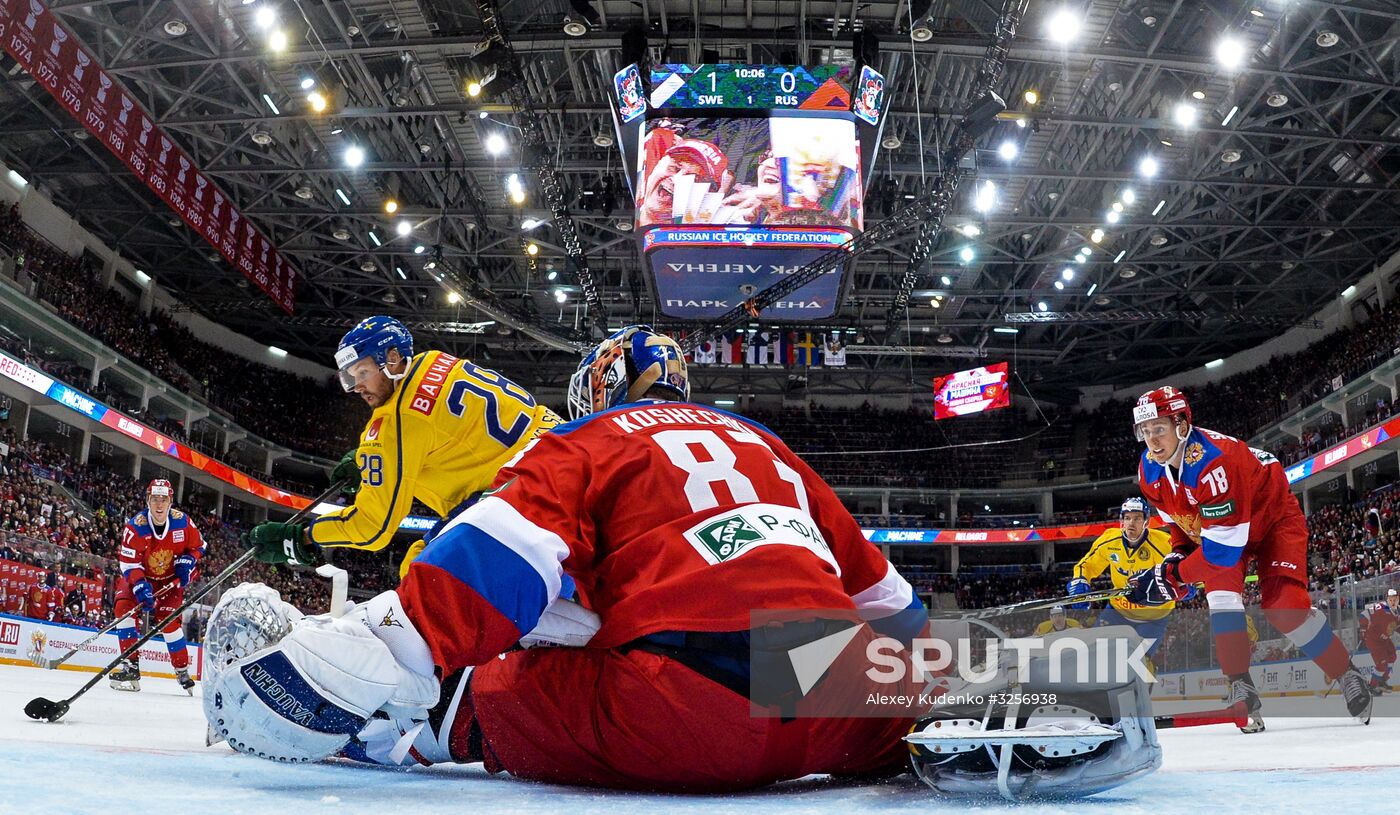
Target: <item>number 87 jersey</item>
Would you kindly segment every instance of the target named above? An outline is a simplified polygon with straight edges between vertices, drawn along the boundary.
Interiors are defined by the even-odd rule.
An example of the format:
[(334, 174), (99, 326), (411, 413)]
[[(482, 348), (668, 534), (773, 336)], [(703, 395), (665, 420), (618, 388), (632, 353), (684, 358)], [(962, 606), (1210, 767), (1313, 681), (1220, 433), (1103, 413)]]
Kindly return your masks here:
[(377, 550), (387, 546), (416, 498), (442, 517), (473, 495), (489, 488), (499, 469), (539, 434), (559, 423), (559, 418), (524, 389), (497, 372), (439, 351), (427, 351), (411, 358), (407, 373), (387, 402), (374, 411), (362, 434), (356, 454), (362, 482), (353, 505), (313, 520), (307, 532), (314, 543), (324, 546), (344, 546)]

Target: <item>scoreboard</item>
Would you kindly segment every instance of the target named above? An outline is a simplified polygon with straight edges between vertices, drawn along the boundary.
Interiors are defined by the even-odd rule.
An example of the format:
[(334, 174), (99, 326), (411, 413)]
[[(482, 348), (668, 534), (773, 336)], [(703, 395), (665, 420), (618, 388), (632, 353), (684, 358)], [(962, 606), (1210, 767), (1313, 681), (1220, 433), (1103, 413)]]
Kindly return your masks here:
[(849, 91), (850, 67), (833, 65), (815, 67), (725, 64), (663, 65), (652, 69), (650, 102), (653, 109), (718, 110), (813, 110), (848, 111), (851, 105)]

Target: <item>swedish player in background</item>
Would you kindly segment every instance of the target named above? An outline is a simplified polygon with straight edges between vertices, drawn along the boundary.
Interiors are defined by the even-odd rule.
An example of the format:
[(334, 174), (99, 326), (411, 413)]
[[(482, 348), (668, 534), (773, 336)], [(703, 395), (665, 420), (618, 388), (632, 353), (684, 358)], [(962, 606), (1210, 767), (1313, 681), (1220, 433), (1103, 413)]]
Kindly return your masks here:
[[(1120, 528), (1106, 530), (1095, 540), (1086, 554), (1076, 565), (1067, 591), (1074, 596), (1090, 592), (1090, 581), (1108, 571), (1114, 589), (1127, 587), (1130, 577), (1145, 569), (1153, 569), (1173, 551), (1169, 533), (1164, 530), (1147, 528), (1147, 503), (1139, 497), (1128, 497), (1120, 507)], [(1096, 625), (1104, 626), (1125, 624), (1131, 626), (1142, 638), (1155, 640), (1147, 652), (1150, 656), (1160, 644), (1166, 630), (1167, 618), (1176, 603), (1170, 602), (1156, 606), (1139, 605), (1120, 595), (1112, 599), (1099, 615)], [(1071, 605), (1075, 609), (1088, 609), (1088, 602)]]
[[(266, 521), (249, 532), (247, 544), (260, 548), (258, 559), (270, 563), (309, 563), (321, 561), (316, 547), (346, 547), (378, 551), (389, 543), (416, 498), (444, 519), (489, 488), (498, 470), (532, 440), (560, 422), (559, 417), (525, 390), (499, 373), (434, 349), (414, 355), (412, 336), (404, 325), (390, 316), (370, 316), (345, 334), (335, 355), (340, 381), (346, 392), (359, 395), (373, 410), (356, 449), (346, 454), (332, 473), (332, 481), (349, 480), (355, 503), (302, 525)], [(401, 566), (401, 575), (431, 537), (433, 532), (411, 547)]]

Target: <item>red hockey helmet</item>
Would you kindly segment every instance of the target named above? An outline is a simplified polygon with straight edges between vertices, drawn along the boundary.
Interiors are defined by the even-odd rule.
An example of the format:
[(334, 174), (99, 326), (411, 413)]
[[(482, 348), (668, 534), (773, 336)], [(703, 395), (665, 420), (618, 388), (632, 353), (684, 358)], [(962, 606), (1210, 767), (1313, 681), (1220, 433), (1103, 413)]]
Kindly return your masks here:
[(146, 491), (146, 496), (168, 497), (173, 500), (174, 494), (173, 486), (169, 480), (165, 479), (154, 479), (149, 484)]
[(1144, 440), (1141, 428), (1143, 423), (1155, 419), (1179, 416), (1186, 426), (1192, 425), (1192, 413), (1186, 395), (1175, 387), (1168, 385), (1151, 390), (1139, 397), (1133, 410), (1134, 437), (1139, 441)]

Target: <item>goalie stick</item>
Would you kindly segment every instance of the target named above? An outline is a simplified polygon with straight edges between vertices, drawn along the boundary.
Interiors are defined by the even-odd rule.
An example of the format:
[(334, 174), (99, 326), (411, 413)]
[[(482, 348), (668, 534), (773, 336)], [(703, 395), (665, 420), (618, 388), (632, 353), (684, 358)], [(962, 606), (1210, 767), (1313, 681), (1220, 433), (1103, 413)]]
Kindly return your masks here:
[[(33, 698), (24, 708), (25, 715), (33, 719), (54, 722), (65, 716), (73, 702), (83, 695), (117, 667), (122, 661), (138, 651), (140, 647), (153, 638), (218, 585), (232, 576), (235, 572), (254, 558), (257, 548), (251, 548), (238, 557), (225, 569), (209, 581), (157, 625), (149, 628), (146, 633), (72, 695), (63, 700), (55, 701), (42, 697)], [(344, 479), (335, 482), (322, 494), (292, 516), (287, 523), (295, 523), (309, 515), (314, 508), (337, 494), (344, 484)]]
[[(35, 666), (49, 670), (54, 670), (103, 635), (111, 631), (144, 608), (139, 604), (130, 610), (90, 636), (58, 658), (44, 658), (38, 649), (25, 654)], [(155, 598), (159, 599), (171, 590), (172, 586), (168, 585), (155, 594)]]

